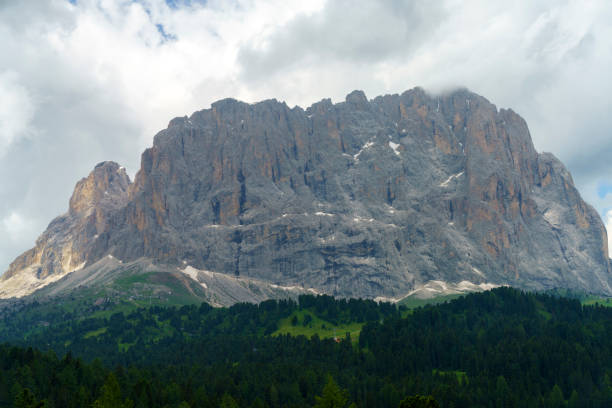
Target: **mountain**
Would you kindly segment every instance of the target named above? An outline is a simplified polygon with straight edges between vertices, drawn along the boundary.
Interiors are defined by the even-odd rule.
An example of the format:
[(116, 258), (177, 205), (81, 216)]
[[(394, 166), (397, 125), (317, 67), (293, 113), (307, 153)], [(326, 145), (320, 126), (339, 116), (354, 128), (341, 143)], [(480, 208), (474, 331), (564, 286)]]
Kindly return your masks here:
[[(114, 282), (117, 277), (159, 272), (185, 290), (222, 305), (242, 300), (256, 301), (285, 293), (326, 293), (339, 296), (398, 299), (410, 294), (453, 293), (507, 285), (528, 289), (568, 288), (603, 294), (612, 294), (606, 231), (596, 211), (582, 200), (563, 164), (551, 154), (535, 152), (526, 122), (512, 110), (499, 109), (484, 98), (463, 89), (435, 97), (416, 87), (399, 95), (387, 95), (368, 100), (362, 91), (351, 92), (342, 103), (334, 104), (327, 98), (304, 110), (270, 99), (253, 105), (226, 98), (188, 117), (176, 118), (155, 136), (153, 146), (144, 152), (134, 183), (115, 162), (102, 162), (75, 187), (67, 214), (54, 219), (33, 248), (17, 258), (0, 280), (0, 297), (23, 296), (45, 286), (41, 293), (52, 294)], [(156, 281), (150, 275), (142, 284), (155, 293)]]

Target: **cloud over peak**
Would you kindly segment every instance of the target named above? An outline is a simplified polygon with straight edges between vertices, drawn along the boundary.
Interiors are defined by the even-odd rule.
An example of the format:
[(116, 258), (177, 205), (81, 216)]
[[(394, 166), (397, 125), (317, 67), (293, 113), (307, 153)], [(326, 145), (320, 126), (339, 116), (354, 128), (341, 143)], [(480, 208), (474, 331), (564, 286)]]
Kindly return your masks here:
[[(140, 151), (151, 143), (153, 135), (171, 119), (207, 107), (215, 100), (231, 97), (251, 102), (273, 98), (304, 106), (328, 96), (340, 101), (353, 89), (363, 89), (369, 96), (400, 92), (418, 85), (433, 92), (463, 85), (501, 106), (513, 108), (529, 122), (537, 149), (555, 152), (569, 167), (584, 197), (601, 211), (612, 206), (612, 195), (598, 196), (598, 185), (612, 182), (611, 100), (612, 84), (608, 79), (612, 64), (612, 5), (606, 1), (527, 1), (508, 4), (485, 1), (356, 1), (238, 0), (229, 1), (164, 0), (41, 0), (0, 3), (0, 140), (0, 234), (12, 237), (0, 243), (0, 272), (21, 251), (32, 245), (36, 236), (54, 216), (66, 210), (72, 186), (98, 162), (111, 159), (121, 163), (133, 174), (137, 170)], [(29, 223), (16, 223), (14, 213)]]

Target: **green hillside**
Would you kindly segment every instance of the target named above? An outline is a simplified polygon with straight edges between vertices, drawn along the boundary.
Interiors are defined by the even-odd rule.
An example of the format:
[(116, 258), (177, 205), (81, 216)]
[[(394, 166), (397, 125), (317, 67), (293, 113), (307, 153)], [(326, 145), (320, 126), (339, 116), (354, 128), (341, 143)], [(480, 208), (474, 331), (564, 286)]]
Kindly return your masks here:
[[(238, 304), (228, 308), (212, 308), (208, 304), (141, 308), (109, 314), (100, 313), (78, 318), (49, 312), (47, 322), (29, 330), (19, 329), (29, 315), (30, 324), (43, 305), (25, 305), (17, 315), (6, 315), (2, 321), (3, 340), (13, 344), (0, 347), (0, 406), (29, 406), (44, 399), (47, 407), (82, 407), (111, 398), (116, 406), (153, 407), (204, 407), (235, 406), (254, 407), (314, 407), (319, 396), (338, 395), (359, 407), (398, 407), (401, 401), (426, 401), (434, 399), (443, 407), (610, 407), (612, 400), (612, 309), (599, 305), (583, 305), (579, 299), (550, 294), (525, 293), (509, 288), (499, 288), (492, 291), (467, 295), (435, 305), (425, 305), (404, 313), (395, 305), (364, 300), (338, 300), (328, 296), (300, 296), (297, 302), (289, 300), (267, 301), (260, 304)], [(10, 327), (17, 328), (9, 337)]]
[(280, 320), (278, 323), (278, 329), (271, 335), (277, 335), (288, 334), (294, 336), (298, 336), (302, 335), (308, 338), (310, 338), (316, 334), (320, 338), (343, 338), (349, 336), (356, 342), (364, 323), (355, 322), (347, 323), (335, 324), (320, 318), (311, 311), (307, 310), (294, 311), (290, 316)]

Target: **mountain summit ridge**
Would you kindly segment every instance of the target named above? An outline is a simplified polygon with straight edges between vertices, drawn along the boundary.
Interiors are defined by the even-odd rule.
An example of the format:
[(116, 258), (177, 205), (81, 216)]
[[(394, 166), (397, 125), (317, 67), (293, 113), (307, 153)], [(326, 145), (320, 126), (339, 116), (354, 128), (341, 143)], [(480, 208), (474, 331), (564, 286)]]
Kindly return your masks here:
[(142, 259), (184, 270), (221, 273), (234, 278), (345, 296), (398, 298), (432, 282), (479, 285), (511, 285), (527, 289), (570, 288), (612, 295), (606, 231), (596, 211), (581, 199), (566, 168), (550, 153), (536, 153), (526, 122), (510, 109), (498, 109), (486, 99), (464, 89), (433, 97), (419, 87), (397, 95), (387, 95), (368, 100), (363, 91), (354, 91), (338, 104), (326, 98), (305, 109), (273, 100), (250, 104), (227, 98), (189, 116), (174, 118), (154, 139), (153, 146), (142, 153), (141, 166), (133, 183), (116, 163), (104, 162), (76, 186), (68, 213), (55, 219), (33, 249), (18, 257), (0, 279), (0, 297), (11, 297), (19, 276), (33, 282), (22, 294), (47, 284), (44, 280), (92, 266), (108, 255), (127, 263)]

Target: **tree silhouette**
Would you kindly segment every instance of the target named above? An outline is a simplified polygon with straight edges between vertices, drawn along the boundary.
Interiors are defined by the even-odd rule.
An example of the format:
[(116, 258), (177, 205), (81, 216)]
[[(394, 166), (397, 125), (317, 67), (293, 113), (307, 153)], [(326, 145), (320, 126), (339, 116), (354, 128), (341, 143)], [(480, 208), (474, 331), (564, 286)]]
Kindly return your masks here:
[(321, 396), (316, 396), (315, 398), (316, 402), (313, 408), (343, 408), (347, 405), (348, 399), (347, 392), (341, 389), (334, 380), (332, 376), (330, 375), (326, 384), (323, 389)]
[(440, 406), (436, 400), (431, 396), (427, 396), (418, 395), (414, 396), (410, 396), (406, 398), (400, 402), (399, 408), (440, 408)]
[(122, 401), (122, 399), (120, 387), (116, 377), (113, 373), (110, 373), (107, 378), (104, 385), (102, 387), (102, 395), (93, 404), (93, 408), (133, 408), (133, 403), (129, 400)]

